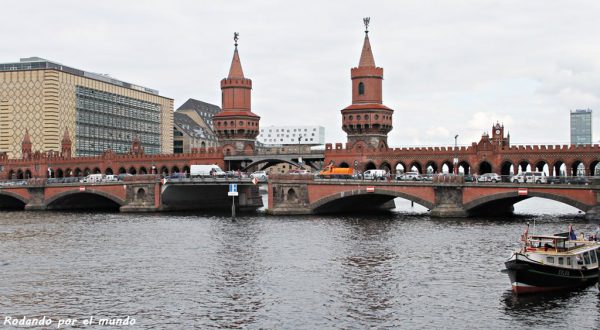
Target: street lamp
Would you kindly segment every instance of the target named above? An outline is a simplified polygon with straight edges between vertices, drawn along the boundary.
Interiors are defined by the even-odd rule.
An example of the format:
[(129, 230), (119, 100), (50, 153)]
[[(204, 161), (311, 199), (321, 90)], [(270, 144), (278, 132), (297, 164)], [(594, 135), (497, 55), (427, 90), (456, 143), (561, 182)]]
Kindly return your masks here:
[(454, 171), (453, 171), (456, 176), (458, 173), (458, 155), (457, 144), (457, 140), (459, 136), (457, 133), (454, 138), (455, 140), (455, 148), (454, 148), (455, 153), (454, 162)]

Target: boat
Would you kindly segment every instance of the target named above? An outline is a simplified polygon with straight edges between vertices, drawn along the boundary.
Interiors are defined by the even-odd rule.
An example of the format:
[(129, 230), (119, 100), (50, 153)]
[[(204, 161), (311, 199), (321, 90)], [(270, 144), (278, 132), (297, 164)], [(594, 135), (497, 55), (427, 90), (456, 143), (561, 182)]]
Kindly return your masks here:
[(551, 235), (528, 235), (528, 226), (522, 237), (524, 245), (520, 250), (513, 252), (509, 259), (505, 262), (506, 272), (509, 276), (513, 292), (519, 294), (571, 289), (585, 286), (598, 282), (600, 253), (600, 243), (595, 241), (587, 241), (583, 239), (577, 239), (571, 225), (568, 232)]

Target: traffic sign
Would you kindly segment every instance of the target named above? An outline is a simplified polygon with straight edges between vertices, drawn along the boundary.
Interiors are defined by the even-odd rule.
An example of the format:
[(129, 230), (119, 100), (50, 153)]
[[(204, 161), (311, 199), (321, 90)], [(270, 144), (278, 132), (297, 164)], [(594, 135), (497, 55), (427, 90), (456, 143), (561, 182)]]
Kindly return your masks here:
[(259, 180), (257, 177), (255, 177), (252, 179), (252, 183), (255, 185), (258, 184)]
[(229, 189), (228, 196), (238, 196), (237, 184), (229, 184)]

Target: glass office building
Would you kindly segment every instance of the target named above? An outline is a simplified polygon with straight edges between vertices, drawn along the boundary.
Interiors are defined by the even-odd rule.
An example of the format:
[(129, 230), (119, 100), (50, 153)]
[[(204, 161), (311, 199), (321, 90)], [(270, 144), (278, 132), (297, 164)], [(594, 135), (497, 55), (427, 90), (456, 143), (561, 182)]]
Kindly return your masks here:
[(570, 116), (571, 144), (576, 145), (583, 145), (592, 143), (592, 109), (579, 109), (571, 111)]

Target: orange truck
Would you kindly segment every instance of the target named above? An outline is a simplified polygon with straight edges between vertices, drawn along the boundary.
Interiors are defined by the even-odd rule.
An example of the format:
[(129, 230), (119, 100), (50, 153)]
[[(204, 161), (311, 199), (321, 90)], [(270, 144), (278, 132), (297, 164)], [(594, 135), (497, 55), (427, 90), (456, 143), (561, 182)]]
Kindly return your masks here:
[(324, 169), (319, 172), (318, 177), (322, 178), (326, 178), (330, 179), (335, 178), (340, 178), (349, 179), (353, 177), (354, 171), (353, 169), (349, 168), (345, 168), (335, 167), (330, 165), (330, 166), (325, 167)]

